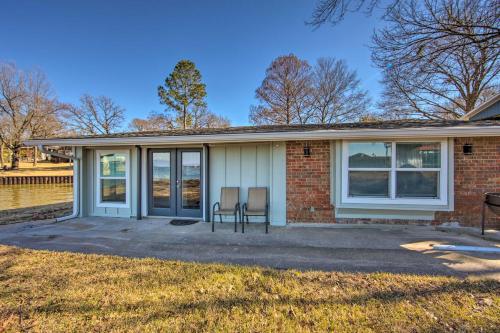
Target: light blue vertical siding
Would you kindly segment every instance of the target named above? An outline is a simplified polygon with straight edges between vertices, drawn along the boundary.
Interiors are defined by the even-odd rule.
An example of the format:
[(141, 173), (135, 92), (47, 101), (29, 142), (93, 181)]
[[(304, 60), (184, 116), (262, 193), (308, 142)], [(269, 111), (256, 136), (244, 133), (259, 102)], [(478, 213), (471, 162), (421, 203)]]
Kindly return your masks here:
[[(240, 166), (241, 173), (241, 180), (240, 185), (242, 189), (247, 189), (250, 187), (257, 187), (257, 171), (258, 167), (257, 150), (257, 146), (252, 145), (250, 146), (241, 146), (241, 168)], [(240, 196), (242, 202), (247, 202), (248, 195), (247, 190), (242, 190)], [(266, 183), (264, 186), (268, 185)]]
[(271, 151), (271, 203), (270, 212), (272, 224), (282, 226), (286, 225), (286, 142), (278, 142), (272, 144)]
[[(284, 176), (286, 169), (284, 155), (284, 150), (279, 149), (274, 155), (272, 151), (272, 144), (266, 143), (256, 143), (254, 144), (240, 144), (214, 145), (210, 147), (210, 209), (220, 198), (220, 188), (233, 186), (240, 187), (240, 200), (241, 204), (245, 203), (247, 199), (248, 188), (258, 186), (267, 187), (268, 191), (270, 207), (270, 215), (274, 213), (274, 219), (271, 215), (271, 225), (284, 225), (286, 217), (284, 215), (286, 200), (283, 194), (286, 180)], [(263, 218), (253, 217), (250, 221), (263, 222)], [(277, 159), (274, 165), (277, 169), (273, 171), (273, 164), (271, 163), (273, 158)], [(234, 220), (230, 217), (223, 219), (229, 222)], [(273, 179), (272, 174), (276, 174)]]
[(267, 145), (257, 145), (256, 149), (257, 167), (257, 177), (256, 186), (267, 186), (270, 182), (270, 174), (269, 170), (270, 166), (270, 147)]
[[(234, 186), (240, 187), (240, 200), (242, 204), (247, 201), (248, 187), (268, 187), (271, 225), (286, 225), (286, 166), (285, 143), (271, 143), (223, 144), (210, 146), (209, 163), (209, 184), (208, 193), (211, 201), (207, 203), (211, 212), (214, 203), (220, 200), (220, 188)], [(137, 211), (137, 195), (138, 191), (137, 184), (137, 151), (135, 147), (116, 147), (120, 150), (127, 149), (130, 155), (129, 177), (130, 187), (130, 203), (128, 208), (100, 207), (96, 206), (96, 171), (96, 148), (77, 148), (76, 153), (81, 155), (81, 199), (80, 216), (136, 217)], [(143, 186), (143, 196), (147, 196), (147, 186)], [(262, 222), (263, 218), (253, 217), (253, 221)], [(229, 216), (226, 221), (233, 221)], [(147, 200), (143, 200), (143, 204), (147, 204)], [(147, 167), (142, 171), (147, 173)], [(103, 147), (98, 150), (107, 149)]]
[(226, 163), (226, 186), (230, 187), (239, 186), (241, 185), (241, 146), (234, 146), (230, 145), (226, 147), (226, 157), (225, 155)]
[(226, 161), (225, 146), (215, 146), (213, 147), (209, 147), (209, 178), (210, 176), (209, 185), (210, 213), (212, 212), (212, 208), (214, 203), (220, 200), (220, 188), (226, 186), (226, 177), (225, 173), (226, 165)]

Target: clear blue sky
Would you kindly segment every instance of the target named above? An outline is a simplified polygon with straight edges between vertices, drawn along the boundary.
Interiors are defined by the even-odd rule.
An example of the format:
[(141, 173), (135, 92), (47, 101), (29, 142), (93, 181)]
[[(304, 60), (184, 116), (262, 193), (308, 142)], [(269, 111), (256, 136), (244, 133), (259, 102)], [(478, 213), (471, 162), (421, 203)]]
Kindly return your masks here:
[(362, 14), (351, 14), (338, 27), (325, 26), (315, 31), (304, 23), (309, 17), (316, 1), (309, 0), (235, 0), (117, 1), (69, 1), (5, 0), (1, 5), (0, 35), (0, 60), (14, 62), (23, 69), (38, 67), (44, 71), (61, 101), (75, 103), (82, 93), (109, 96), (127, 110), (127, 120), (136, 117), (145, 117), (149, 111), (160, 111), (163, 107), (159, 104), (156, 90), (180, 59), (189, 59), (195, 62), (207, 84), (208, 106), (212, 111), (229, 117), (234, 125), (247, 125), (249, 106), (255, 103), (255, 90), (262, 81), (266, 69), (274, 58), (280, 55), (293, 53), (313, 64), (318, 57), (326, 56), (345, 59), (351, 69), (356, 69), (364, 87), (368, 90), (373, 99), (377, 99), (381, 91), (379, 71), (371, 64), (368, 46), (373, 29), (380, 23), (377, 16), (369, 18)]

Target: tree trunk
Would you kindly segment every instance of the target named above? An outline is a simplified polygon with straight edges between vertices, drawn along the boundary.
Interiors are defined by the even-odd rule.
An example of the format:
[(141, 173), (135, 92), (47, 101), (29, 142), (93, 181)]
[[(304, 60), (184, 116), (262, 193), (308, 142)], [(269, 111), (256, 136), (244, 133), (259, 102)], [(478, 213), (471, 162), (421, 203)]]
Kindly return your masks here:
[(184, 106), (183, 109), (183, 129), (186, 129), (187, 125), (186, 116), (187, 111), (186, 113), (186, 106)]
[(0, 143), (0, 167), (3, 168), (4, 166), (4, 157), (3, 159), (4, 151), (4, 147), (3, 143)]
[(37, 152), (38, 154), (37, 146), (34, 146), (33, 149), (33, 166), (35, 166), (36, 168), (37, 164)]
[(11, 163), (11, 169), (16, 170), (20, 169), (19, 168), (20, 155), (21, 147), (16, 147), (12, 150)]

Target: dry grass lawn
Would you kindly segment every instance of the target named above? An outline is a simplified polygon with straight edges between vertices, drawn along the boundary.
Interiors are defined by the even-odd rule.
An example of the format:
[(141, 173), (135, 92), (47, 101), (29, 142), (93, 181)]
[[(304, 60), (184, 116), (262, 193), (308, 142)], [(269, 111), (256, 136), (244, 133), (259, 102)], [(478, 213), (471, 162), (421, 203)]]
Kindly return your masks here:
[(228, 265), (187, 263), (149, 259), (133, 259), (120, 257), (27, 250), (0, 245), (0, 331), (68, 332), (123, 331), (143, 332), (154, 331), (172, 332), (181, 331), (197, 332), (204, 331), (245, 332), (280, 331), (289, 332), (318, 331), (352, 332), (357, 331), (374, 331), (383, 332), (446, 331), (497, 332), (500, 325), (500, 283), (493, 281), (473, 281), (442, 277), (386, 274), (363, 274), (285, 271)]
[(71, 176), (73, 173), (73, 168), (71, 163), (52, 163), (45, 161), (38, 162), (36, 168), (32, 163), (28, 162), (21, 162), (19, 170), (9, 170), (5, 171), (0, 169), (0, 177), (5, 176)]

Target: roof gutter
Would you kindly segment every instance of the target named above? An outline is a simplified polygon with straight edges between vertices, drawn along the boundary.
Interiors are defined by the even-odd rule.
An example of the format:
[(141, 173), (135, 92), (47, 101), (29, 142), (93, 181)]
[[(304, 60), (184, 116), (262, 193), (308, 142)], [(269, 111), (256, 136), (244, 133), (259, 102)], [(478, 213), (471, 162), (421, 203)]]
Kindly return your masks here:
[(453, 127), (428, 127), (414, 128), (380, 129), (322, 130), (306, 131), (249, 133), (202, 135), (164, 136), (145, 136), (101, 137), (77, 138), (32, 139), (24, 142), (28, 146), (38, 145), (71, 146), (98, 146), (149, 145), (219, 143), (257, 142), (270, 141), (305, 140), (346, 139), (404, 138), (427, 137), (439, 138), (450, 137), (466, 137), (475, 136), (479, 137), (494, 136), (500, 136), (500, 126), (457, 126)]

